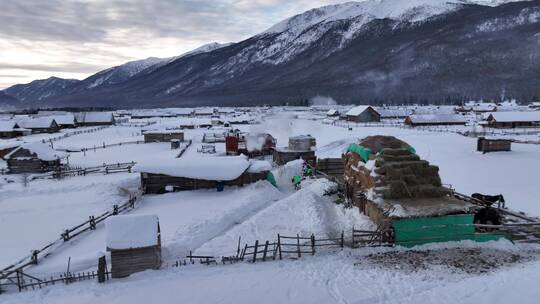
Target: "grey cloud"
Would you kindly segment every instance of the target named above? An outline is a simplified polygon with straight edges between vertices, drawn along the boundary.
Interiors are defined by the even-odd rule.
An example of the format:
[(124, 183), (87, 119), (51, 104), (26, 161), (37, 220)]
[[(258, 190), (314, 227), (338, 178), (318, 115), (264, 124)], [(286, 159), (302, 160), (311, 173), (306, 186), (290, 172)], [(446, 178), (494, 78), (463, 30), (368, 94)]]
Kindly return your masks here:
[(1, 63), (0, 61), (0, 70), (5, 69), (12, 69), (32, 71), (41, 71), (56, 72), (79, 73), (92, 73), (98, 70), (106, 68), (105, 66), (101, 66), (82, 63), (76, 62), (65, 62), (58, 64), (17, 64)]

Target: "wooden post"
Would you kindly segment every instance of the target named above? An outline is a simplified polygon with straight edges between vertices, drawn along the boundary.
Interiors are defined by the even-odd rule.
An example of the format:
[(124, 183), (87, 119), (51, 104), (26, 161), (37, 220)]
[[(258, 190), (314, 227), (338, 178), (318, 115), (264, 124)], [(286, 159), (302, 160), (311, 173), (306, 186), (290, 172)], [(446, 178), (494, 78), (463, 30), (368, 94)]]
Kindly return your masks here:
[(104, 283), (106, 280), (106, 275), (105, 277), (106, 269), (106, 258), (105, 256), (101, 256), (98, 260), (98, 282), (100, 283)]
[(258, 240), (256, 240), (255, 243), (254, 249), (253, 258), (252, 262), (254, 263), (256, 262), (256, 258), (258, 249)]
[(315, 238), (314, 234), (311, 235), (311, 239), (312, 255), (316, 254), (315, 253)]
[(354, 234), (355, 230), (353, 225), (352, 232), (352, 242), (351, 247), (354, 248), (355, 248), (355, 232)]
[(238, 240), (237, 253), (237, 257), (239, 256), (240, 252), (240, 246), (241, 240), (241, 236), (239, 236)]
[(277, 244), (279, 252), (279, 259), (282, 260), (281, 242), (280, 241), (280, 234), (276, 235), (278, 236), (278, 240)]
[(297, 248), (298, 258), (302, 257), (301, 256), (300, 241), (299, 234), (297, 234)]
[(344, 231), (342, 231), (341, 236), (341, 248), (345, 247), (344, 246)]
[(270, 241), (266, 241), (265, 244), (263, 256), (263, 261), (267, 260), (266, 259), (267, 253), (269, 242)]

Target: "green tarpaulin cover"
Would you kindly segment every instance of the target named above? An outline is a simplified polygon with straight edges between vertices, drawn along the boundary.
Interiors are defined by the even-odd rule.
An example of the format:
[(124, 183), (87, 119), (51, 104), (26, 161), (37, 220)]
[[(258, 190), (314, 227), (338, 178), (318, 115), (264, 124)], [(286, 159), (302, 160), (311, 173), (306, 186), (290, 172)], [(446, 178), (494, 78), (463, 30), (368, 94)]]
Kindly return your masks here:
[(266, 180), (269, 182), (275, 187), (277, 187), (277, 184), (275, 178), (272, 173), (272, 172), (268, 171), (270, 172), (267, 173)]
[(352, 152), (358, 154), (365, 163), (369, 160), (369, 156), (370, 156), (372, 152), (371, 149), (365, 147), (354, 143), (350, 144), (347, 150), (347, 152)]

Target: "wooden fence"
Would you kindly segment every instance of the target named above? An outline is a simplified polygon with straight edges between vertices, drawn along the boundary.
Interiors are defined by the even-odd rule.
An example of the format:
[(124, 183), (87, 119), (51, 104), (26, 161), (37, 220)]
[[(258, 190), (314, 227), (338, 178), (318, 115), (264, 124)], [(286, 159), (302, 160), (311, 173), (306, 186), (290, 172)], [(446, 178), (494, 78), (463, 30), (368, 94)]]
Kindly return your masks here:
[(138, 140), (134, 141), (129, 141), (116, 143), (108, 144), (107, 145), (104, 141), (103, 143), (99, 145), (95, 145), (92, 147), (85, 147), (73, 149), (65, 149), (60, 148), (54, 149), (58, 151), (69, 152), (81, 152), (85, 153), (87, 151), (95, 151), (99, 149), (103, 149), (113, 147), (125, 145), (136, 144), (143, 144), (146, 142), (143, 140)]
[(53, 137), (47, 139), (43, 139), (41, 143), (47, 143), (47, 142), (52, 144), (53, 142), (57, 141), (76, 135), (87, 133), (93, 133), (109, 127), (111, 126), (106, 125), (108, 126), (101, 126), (89, 129), (80, 130), (72, 131), (74, 132), (65, 133), (59, 136)]
[(34, 175), (33, 174), (32, 179), (37, 179), (60, 178), (72, 176), (84, 176), (92, 174), (107, 174), (125, 172), (131, 172), (132, 167), (137, 163), (135, 162), (126, 162), (128, 163), (104, 164), (100, 166), (82, 168), (80, 167), (65, 167), (64, 169), (56, 171), (52, 171), (44, 174)]
[(123, 213), (135, 208), (141, 193), (139, 192), (134, 195), (130, 195), (129, 199), (121, 205), (114, 205), (112, 209), (96, 216), (93, 215), (88, 217), (88, 219), (80, 224), (68, 229), (66, 229), (61, 233), (60, 238), (48, 243), (40, 249), (33, 250), (31, 254), (23, 258), (17, 262), (0, 270), (0, 281), (7, 280), (16, 272), (22, 272), (30, 266), (38, 264), (40, 258), (45, 258), (49, 252), (64, 242), (66, 242), (78, 236), (87, 231), (91, 231), (95, 230), (97, 225), (105, 220), (106, 218)]
[(189, 140), (186, 145), (182, 148), (176, 157), (177, 158), (183, 157), (182, 156), (191, 145), (192, 144), (192, 140)]

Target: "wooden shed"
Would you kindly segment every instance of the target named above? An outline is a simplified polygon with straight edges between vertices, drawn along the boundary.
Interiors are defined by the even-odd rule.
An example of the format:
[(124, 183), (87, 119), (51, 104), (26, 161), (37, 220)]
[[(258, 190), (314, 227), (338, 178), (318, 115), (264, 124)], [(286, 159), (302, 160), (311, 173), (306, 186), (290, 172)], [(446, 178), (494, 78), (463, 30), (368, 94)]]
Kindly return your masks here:
[(19, 125), (14, 121), (9, 120), (11, 121), (0, 121), (0, 138), (3, 139), (7, 139), (14, 138), (26, 135), (31, 134), (31, 130), (26, 129), (19, 127)]
[(60, 170), (63, 165), (61, 160), (66, 158), (67, 154), (62, 152), (56, 151), (51, 148), (46, 144), (38, 143), (32, 143), (30, 144), (24, 144), (18, 147), (5, 156), (4, 158), (7, 162), (7, 166), (10, 173), (41, 173)]
[(479, 151), (485, 153), (491, 152), (506, 151), (511, 151), (511, 140), (505, 139), (492, 139), (483, 137), (479, 137), (477, 141), (477, 151)]
[(170, 142), (171, 140), (175, 140), (184, 141), (184, 133), (183, 131), (173, 130), (151, 130), (153, 131), (148, 131), (144, 132), (144, 139), (145, 143), (160, 142)]
[(366, 105), (362, 105), (354, 107), (345, 114), (347, 121), (358, 122), (380, 122), (381, 118), (381, 117), (380, 113), (376, 111), (373, 107)]
[(168, 163), (148, 161), (137, 164), (133, 170), (141, 173), (141, 183), (145, 193), (150, 193), (159, 194), (174, 191), (181, 191), (203, 189), (216, 189), (221, 190), (227, 186), (242, 186), (262, 180), (268, 179), (271, 166), (267, 161), (248, 160), (246, 156), (241, 155), (239, 156), (207, 157), (198, 157), (177, 159)]
[(106, 219), (106, 245), (107, 249), (111, 254), (111, 274), (113, 278), (120, 278), (129, 276), (130, 274), (150, 269), (158, 269), (161, 265), (161, 242), (159, 220), (156, 215), (117, 215)]

